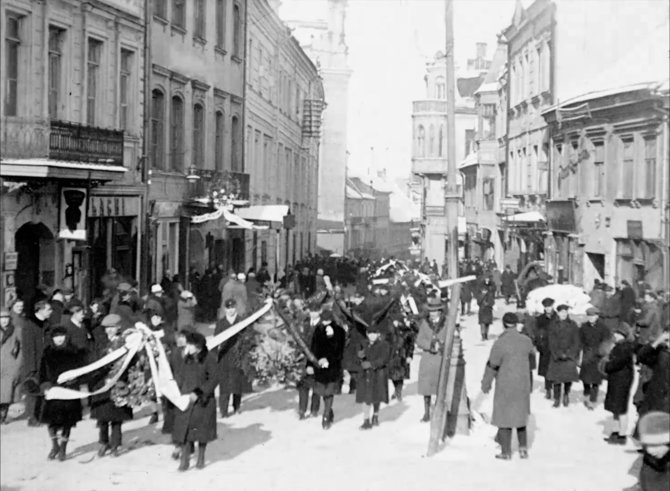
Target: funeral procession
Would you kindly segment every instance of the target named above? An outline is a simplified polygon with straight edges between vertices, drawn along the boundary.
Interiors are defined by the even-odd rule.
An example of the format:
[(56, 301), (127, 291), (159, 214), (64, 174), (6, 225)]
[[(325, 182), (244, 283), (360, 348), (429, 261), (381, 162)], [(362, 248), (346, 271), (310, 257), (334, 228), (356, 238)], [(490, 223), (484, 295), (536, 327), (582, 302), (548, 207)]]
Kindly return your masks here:
[(0, 0), (0, 491), (146, 491), (230, 489), (252, 491), (670, 491), (670, 0)]

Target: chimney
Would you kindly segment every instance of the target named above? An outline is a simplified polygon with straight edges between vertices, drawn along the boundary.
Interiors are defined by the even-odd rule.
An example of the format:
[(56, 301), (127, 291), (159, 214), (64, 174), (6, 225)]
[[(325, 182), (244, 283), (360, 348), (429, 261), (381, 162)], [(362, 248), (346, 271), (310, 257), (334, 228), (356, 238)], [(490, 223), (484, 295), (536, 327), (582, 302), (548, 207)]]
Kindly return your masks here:
[(486, 59), (486, 57), (487, 43), (479, 42), (477, 43), (476, 44), (476, 57), (478, 60), (482, 60)]

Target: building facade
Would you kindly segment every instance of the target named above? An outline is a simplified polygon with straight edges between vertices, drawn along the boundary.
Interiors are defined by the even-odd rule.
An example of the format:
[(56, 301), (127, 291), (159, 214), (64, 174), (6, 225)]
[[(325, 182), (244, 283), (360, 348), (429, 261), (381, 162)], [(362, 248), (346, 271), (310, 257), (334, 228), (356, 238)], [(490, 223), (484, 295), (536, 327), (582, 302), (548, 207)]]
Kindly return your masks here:
[(284, 269), (307, 255), (316, 251), (319, 153), (319, 126), (324, 97), (324, 89), (318, 70), (267, 0), (250, 0), (247, 46), (248, 58), (246, 85), (246, 163), (250, 178), (250, 204), (260, 212), (255, 218), (263, 218), (263, 207), (282, 205), (293, 216), (294, 226), (285, 228), (280, 216), (276, 216), (269, 230), (249, 232), (246, 243), (247, 267), (259, 267), (262, 262), (268, 262), (271, 271)]
[(587, 94), (545, 111), (544, 116), (549, 124), (551, 147), (551, 179), (550, 199), (547, 203), (547, 216), (550, 233), (547, 237), (547, 267), (558, 278), (591, 289), (596, 279), (613, 285), (627, 279), (633, 285), (639, 282), (647, 283), (654, 289), (665, 289), (670, 282), (668, 270), (668, 243), (670, 175), (668, 136), (669, 87), (667, 79), (661, 82), (652, 82)]
[(187, 285), (189, 273), (197, 271), (202, 274), (206, 268), (218, 265), (240, 271), (245, 267), (245, 230), (235, 226), (227, 226), (225, 218), (216, 213), (216, 199), (222, 195), (244, 200), (249, 198), (249, 174), (245, 172), (244, 137), (244, 89), (247, 5), (245, 0), (190, 1), (152, 1), (151, 44), (151, 96), (148, 100), (150, 115), (150, 138), (147, 155), (150, 166), (148, 216), (149, 276), (153, 282), (178, 274)]
[[(422, 258), (427, 258), (431, 261), (435, 260), (440, 267), (444, 264), (447, 252), (447, 228), (445, 202), (445, 182), (447, 169), (446, 108), (446, 68), (444, 55), (439, 51), (433, 61), (427, 64), (426, 85), (427, 99), (413, 102), (413, 126), (412, 175), (420, 179), (420, 186), (422, 198), (421, 208), (423, 233), (422, 242)], [(490, 65), (490, 61), (486, 60), (486, 44), (480, 43), (477, 47), (477, 56), (467, 64), (468, 70), (457, 70), (456, 90), (455, 139), (457, 164), (462, 162), (474, 147), (477, 127), (477, 112), (475, 107), (474, 92), (479, 88)], [(464, 231), (459, 230), (459, 237), (464, 238)], [(462, 206), (458, 216), (464, 216)]]
[(478, 257), (485, 261), (494, 260), (498, 265), (502, 264), (504, 235), (501, 231), (500, 222), (501, 171), (498, 160), (498, 142), (496, 136), (496, 118), (500, 103), (498, 87), (498, 79), (504, 69), (506, 61), (506, 47), (499, 43), (484, 81), (474, 94), (477, 117), (477, 130), (474, 145), (469, 154), (458, 167), (463, 177), (463, 201), (467, 230), (464, 255), (468, 258)]
[(346, 249), (343, 245), (345, 238), (344, 229), (338, 228), (338, 224), (343, 225), (345, 220), (345, 190), (347, 155), (347, 130), (349, 81), (352, 73), (348, 63), (348, 47), (346, 43), (345, 23), (348, 0), (315, 0), (313, 3), (325, 21), (312, 19), (286, 19), (287, 23), (309, 57), (316, 65), (322, 78), (326, 101), (332, 101), (323, 111), (323, 127), (320, 151), (318, 179), (318, 205), (319, 231), (316, 242), (322, 248), (341, 252)]
[(2, 2), (0, 9), (2, 64), (0, 82), (2, 101), (0, 105), (0, 161), (2, 225), (3, 287), (5, 303), (18, 295), (30, 303), (38, 285), (73, 288), (78, 298), (89, 299), (102, 293), (101, 277), (111, 269), (128, 278), (140, 278), (145, 202), (143, 146), (145, 31), (144, 1), (107, 1), (89, 2), (8, 0)]

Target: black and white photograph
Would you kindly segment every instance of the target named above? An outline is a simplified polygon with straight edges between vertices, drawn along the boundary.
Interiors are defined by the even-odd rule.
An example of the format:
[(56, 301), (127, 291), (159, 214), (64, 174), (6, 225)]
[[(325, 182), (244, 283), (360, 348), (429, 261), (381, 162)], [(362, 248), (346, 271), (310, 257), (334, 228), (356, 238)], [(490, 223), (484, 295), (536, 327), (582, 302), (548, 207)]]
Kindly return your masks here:
[(231, 489), (238, 491), (668, 491), (670, 487), (670, 0), (0, 0), (0, 491), (145, 491)]

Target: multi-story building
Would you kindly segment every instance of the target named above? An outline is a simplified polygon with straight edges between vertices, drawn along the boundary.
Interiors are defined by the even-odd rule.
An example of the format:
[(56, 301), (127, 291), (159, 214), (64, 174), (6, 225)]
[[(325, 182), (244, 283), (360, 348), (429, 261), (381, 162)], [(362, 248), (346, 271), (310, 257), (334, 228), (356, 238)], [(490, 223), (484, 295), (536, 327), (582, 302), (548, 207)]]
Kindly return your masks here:
[[(419, 177), (422, 199), (421, 208), (423, 232), (422, 257), (437, 261), (440, 267), (444, 264), (448, 246), (445, 200), (445, 182), (447, 169), (446, 110), (446, 67), (444, 55), (439, 51), (433, 61), (427, 64), (426, 85), (427, 99), (413, 102), (413, 133), (412, 172), (415, 178)], [(472, 149), (475, 141), (477, 126), (477, 114), (474, 98), (475, 91), (480, 87), (491, 63), (486, 58), (486, 43), (477, 43), (477, 57), (467, 63), (468, 70), (456, 70), (455, 132), (456, 158), (457, 163), (462, 162)], [(463, 217), (463, 209), (458, 214)]]
[(309, 5), (321, 14), (320, 19), (326, 20), (308, 19), (286, 19), (287, 23), (307, 54), (316, 65), (322, 78), (324, 90), (327, 101), (331, 101), (323, 112), (323, 128), (321, 141), (318, 180), (318, 208), (319, 232), (317, 236), (317, 244), (323, 248), (336, 251), (340, 253), (344, 252), (345, 190), (347, 159), (347, 130), (349, 81), (352, 72), (348, 64), (348, 50), (345, 34), (345, 24), (347, 0), (315, 0)]
[(30, 303), (38, 285), (72, 287), (80, 298), (86, 299), (101, 293), (101, 279), (107, 270), (113, 269), (127, 278), (140, 278), (145, 204), (143, 145), (145, 32), (144, 2), (109, 0), (90, 2), (7, 0), (0, 7), (2, 65), (0, 69), (1, 114), (0, 125), (0, 160), (3, 264), (2, 285), (6, 302), (17, 294)]
[(498, 144), (496, 136), (496, 112), (499, 106), (498, 79), (504, 68), (506, 61), (506, 47), (499, 43), (485, 79), (474, 95), (477, 114), (477, 129), (474, 146), (466, 158), (458, 166), (463, 178), (463, 196), (465, 220), (468, 232), (465, 239), (465, 257), (471, 258), (478, 257), (484, 260), (494, 260), (500, 265), (503, 260), (503, 235), (499, 226), (499, 221), (501, 186), (501, 174), (498, 162)]
[(602, 90), (569, 100), (545, 111), (544, 115), (549, 125), (552, 153), (550, 199), (547, 204), (547, 217), (551, 233), (547, 238), (547, 266), (558, 278), (591, 288), (595, 280), (618, 284), (623, 280), (648, 283), (653, 289), (665, 289), (670, 282), (668, 270), (670, 167), (668, 163), (669, 147), (668, 111), (670, 107), (670, 88), (667, 78), (663, 81)]
[[(271, 222), (270, 230), (249, 232), (247, 242), (247, 265), (256, 267), (265, 261), (270, 265), (270, 270), (282, 269), (316, 250), (317, 210), (317, 184), (319, 164), (319, 134), (320, 112), (324, 101), (323, 86), (317, 69), (267, 0), (248, 0), (249, 15), (247, 43), (248, 58), (246, 84), (246, 168), (250, 175), (250, 208), (239, 210), (240, 215), (254, 221)], [(293, 216), (291, 229), (283, 226), (283, 217), (289, 213)]]
[(373, 186), (364, 184), (360, 178), (356, 177), (347, 178), (346, 199), (345, 207), (346, 217), (345, 225), (347, 233), (345, 234), (346, 240), (344, 247), (346, 251), (350, 254), (361, 257), (371, 257), (375, 255), (375, 230), (376, 226), (375, 213), (375, 197), (370, 191)]
[(149, 189), (148, 227), (150, 259), (150, 279), (159, 280), (165, 276), (179, 274), (185, 283), (191, 270), (202, 271), (209, 266), (220, 265), (242, 271), (245, 266), (245, 230), (238, 225), (227, 227), (225, 214), (217, 213), (218, 206), (226, 206), (220, 196), (249, 199), (249, 177), (244, 168), (244, 88), (246, 32), (246, 0), (188, 1), (152, 1), (151, 44), (151, 96), (149, 103), (151, 136), (147, 155), (151, 171)]
[[(575, 231), (556, 230), (562, 238), (556, 242), (547, 214), (550, 208), (565, 205), (547, 203), (547, 194), (555, 184), (549, 179), (549, 163), (555, 150), (551, 147), (545, 119), (542, 113), (562, 101), (566, 101), (590, 91), (597, 91), (610, 87), (657, 80), (668, 74), (668, 8), (664, 3), (651, 0), (635, 2), (611, 2), (607, 4), (608, 22), (602, 22), (603, 3), (597, 0), (574, 2), (567, 0), (537, 0), (525, 9), (518, 1), (511, 24), (503, 32), (508, 48), (508, 70), (504, 81), (507, 97), (506, 167), (504, 171), (506, 204), (520, 213), (505, 218), (508, 242), (505, 254), (506, 262), (521, 265), (532, 259), (545, 259), (550, 273), (560, 280), (582, 284), (581, 270), (580, 239)], [(553, 239), (545, 242), (546, 234)], [(557, 263), (558, 256), (566, 259)], [(563, 251), (556, 254), (554, 247)], [(571, 179), (578, 179), (573, 172)]]

